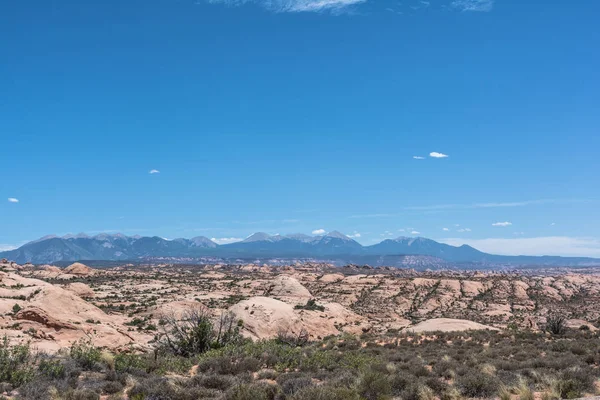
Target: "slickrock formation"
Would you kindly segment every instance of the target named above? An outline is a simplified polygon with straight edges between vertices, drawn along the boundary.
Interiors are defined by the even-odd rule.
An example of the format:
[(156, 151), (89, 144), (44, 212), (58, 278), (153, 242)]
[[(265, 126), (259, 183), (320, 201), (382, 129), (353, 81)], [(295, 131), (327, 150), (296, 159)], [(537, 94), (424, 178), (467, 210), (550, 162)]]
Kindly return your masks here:
[(441, 331), (445, 332), (454, 331), (483, 330), (499, 330), (496, 328), (471, 321), (456, 319), (439, 318), (424, 321), (408, 328), (408, 330), (416, 333)]

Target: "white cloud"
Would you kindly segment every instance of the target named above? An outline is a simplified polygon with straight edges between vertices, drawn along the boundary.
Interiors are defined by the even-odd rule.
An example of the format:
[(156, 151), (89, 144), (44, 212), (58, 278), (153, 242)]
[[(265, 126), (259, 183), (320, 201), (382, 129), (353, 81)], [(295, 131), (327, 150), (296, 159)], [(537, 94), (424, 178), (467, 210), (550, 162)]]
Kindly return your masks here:
[(410, 234), (416, 235), (420, 234), (420, 232), (415, 230), (414, 230), (410, 232), (412, 233)]
[(149, 174), (159, 174), (160, 172), (160, 171), (156, 169), (153, 169), (149, 171)]
[(13, 203), (19, 203), (19, 200), (16, 198), (8, 198), (8, 202)]
[(398, 232), (405, 232), (405, 229), (398, 229)]
[(7, 244), (0, 244), (0, 252), (4, 251), (8, 251), (13, 250), (17, 248), (18, 247), (13, 245)]
[(449, 231), (449, 229), (444, 227), (444, 228), (441, 229), (444, 231)]
[(413, 159), (420, 160), (424, 160), (425, 158), (426, 157), (418, 156), (413, 156)]
[(226, 244), (238, 242), (244, 240), (243, 238), (227, 237), (223, 238), (211, 238), (211, 242), (212, 241), (220, 245), (222, 244)]
[(462, 228), (456, 231), (461, 233), (465, 232), (471, 232), (471, 229), (469, 228)]
[(322, 235), (326, 233), (327, 232), (323, 229), (315, 229), (317, 230), (313, 230), (312, 233), (314, 235)]
[(494, 0), (455, 0), (451, 3), (452, 7), (453, 7), (461, 11), (469, 11), (484, 12), (488, 12), (492, 10), (494, 2)]
[(507, 227), (512, 225), (512, 223), (507, 221), (505, 222), (497, 222), (492, 224), (492, 226), (499, 227)]
[(600, 238), (580, 237), (569, 237), (553, 236), (551, 237), (542, 237), (524, 238), (520, 237), (507, 239), (501, 238), (475, 239), (451, 238), (439, 240), (441, 242), (456, 246), (467, 244), (481, 251), (493, 254), (510, 255), (532, 255), (539, 256), (544, 255), (563, 256), (600, 257)]
[(443, 153), (435, 152), (431, 152), (429, 155), (434, 158), (448, 158), (449, 156)]
[(355, 234), (346, 235), (350, 238), (360, 238), (361, 236), (361, 234), (357, 232), (353, 233)]
[(553, 222), (549, 225), (551, 226), (555, 226), (557, 224)]
[(255, 3), (273, 12), (299, 12), (340, 11), (347, 7), (368, 1), (366, 0), (206, 0), (210, 3), (221, 3), (230, 6), (237, 6), (249, 3)]

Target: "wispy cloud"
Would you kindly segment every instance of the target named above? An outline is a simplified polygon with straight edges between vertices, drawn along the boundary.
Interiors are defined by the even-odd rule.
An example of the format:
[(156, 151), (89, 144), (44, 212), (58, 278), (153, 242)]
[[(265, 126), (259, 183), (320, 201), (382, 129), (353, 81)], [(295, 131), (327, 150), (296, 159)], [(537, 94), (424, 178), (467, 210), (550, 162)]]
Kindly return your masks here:
[(415, 230), (411, 231), (412, 236), (413, 235), (417, 235), (421, 233), (420, 232)]
[(329, 11), (338, 12), (350, 6), (365, 2), (368, 0), (206, 0), (210, 3), (215, 4), (219, 3), (229, 6), (237, 6), (249, 3), (254, 3), (268, 10), (275, 12), (312, 12)]
[(8, 202), (13, 203), (19, 203), (19, 200), (16, 198), (11, 198), (13, 197), (9, 198), (8, 197)]
[(8, 251), (13, 250), (17, 248), (18, 247), (13, 245), (7, 244), (1, 244), (0, 242), (0, 251)]
[(449, 231), (449, 228), (443, 227), (445, 228), (442, 228), (443, 231)]
[(353, 234), (346, 235), (350, 238), (360, 238), (361, 236), (361, 234), (357, 232), (356, 232)]
[(424, 206), (414, 206), (404, 207), (405, 210), (433, 210), (456, 209), (466, 209), (489, 208), (498, 208), (519, 207), (557, 203), (567, 203), (586, 202), (586, 200), (551, 199), (542, 199), (538, 200), (534, 200), (510, 202), (494, 202), (484, 203), (462, 204), (443, 204)]
[[(420, 206), (406, 206), (401, 209), (405, 211), (435, 211), (469, 209), (499, 208), (520, 207), (549, 204), (562, 204), (585, 203), (594, 202), (597, 200), (583, 199), (539, 199), (541, 200), (536, 200), (509, 202), (495, 202), (483, 203), (461, 204), (440, 204)], [(398, 217), (404, 215), (400, 212), (394, 213), (382, 213), (360, 214), (352, 215), (347, 218), (359, 219), (362, 218), (385, 218)]]
[(149, 171), (149, 174), (159, 174), (160, 172), (160, 171), (156, 169), (153, 169)]
[(425, 158), (426, 157), (418, 156), (413, 156), (413, 159), (420, 160), (424, 160)]
[(454, 0), (451, 4), (453, 8), (463, 11), (488, 12), (492, 10), (494, 4), (494, 0)]
[(429, 155), (434, 158), (448, 158), (449, 156), (443, 153), (437, 152), (431, 152)]
[(327, 232), (323, 229), (315, 229), (317, 230), (313, 230), (312, 233), (314, 235), (322, 235), (326, 233)]
[(520, 237), (507, 239), (501, 238), (473, 239), (449, 238), (440, 240), (441, 242), (457, 246), (464, 244), (469, 245), (481, 251), (494, 254), (509, 255), (532, 255), (539, 256), (543, 255), (566, 256), (600, 257), (600, 238), (552, 236), (550, 237), (540, 237), (524, 238)]
[(507, 221), (505, 222), (497, 222), (492, 224), (492, 226), (499, 227), (507, 227), (512, 225), (512, 223)]
[(211, 242), (212, 241), (220, 245), (222, 244), (226, 244), (238, 242), (239, 242), (245, 239), (242, 238), (230, 237), (226, 237), (222, 238), (211, 238)]
[(469, 228), (462, 228), (456, 231), (462, 233), (466, 232), (470, 232), (473, 231)]

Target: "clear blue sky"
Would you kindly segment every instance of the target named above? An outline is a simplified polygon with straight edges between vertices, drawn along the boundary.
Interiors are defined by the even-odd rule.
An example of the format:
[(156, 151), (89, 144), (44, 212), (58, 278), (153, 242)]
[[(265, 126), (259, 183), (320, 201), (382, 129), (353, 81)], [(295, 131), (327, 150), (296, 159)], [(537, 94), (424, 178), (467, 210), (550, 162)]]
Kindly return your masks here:
[[(368, 245), (390, 236), (418, 235), (502, 253), (585, 255), (600, 256), (600, 154), (600, 3), (592, 0), (531, 2), (516, 0), (435, 0), (427, 1), (345, 0), (278, 0), (265, 7), (266, 0), (231, 1), (147, 0), (36, 0), (0, 2), (0, 248), (12, 247), (50, 233), (117, 231), (127, 234), (157, 235), (169, 238), (203, 235), (213, 238), (242, 238), (253, 232), (286, 233), (337, 229)], [(450, 157), (431, 158), (434, 151)]]

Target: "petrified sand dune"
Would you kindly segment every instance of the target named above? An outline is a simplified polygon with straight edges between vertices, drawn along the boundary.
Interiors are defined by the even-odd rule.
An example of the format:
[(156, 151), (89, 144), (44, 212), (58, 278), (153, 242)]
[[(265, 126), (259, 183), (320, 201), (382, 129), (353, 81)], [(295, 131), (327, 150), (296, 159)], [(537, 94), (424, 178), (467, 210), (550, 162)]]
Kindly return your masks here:
[(311, 311), (294, 309), (292, 305), (273, 298), (258, 296), (240, 302), (229, 309), (236, 317), (244, 322), (243, 334), (253, 339), (267, 339), (276, 337), (281, 332), (299, 333), (304, 328), (313, 339), (320, 338), (330, 335), (335, 335), (343, 331), (358, 333), (363, 329), (367, 330), (369, 326), (364, 318), (356, 314), (337, 303), (324, 303), (325, 311)]
[(424, 321), (408, 328), (408, 330), (416, 333), (423, 332), (429, 332), (440, 331), (444, 332), (478, 330), (499, 330), (493, 327), (466, 320), (442, 318), (437, 318)]
[[(0, 326), (8, 336), (14, 339), (22, 338), (20, 330), (10, 330), (5, 328), (17, 322), (21, 325), (22, 330), (35, 332), (31, 342), (33, 346), (45, 351), (56, 351), (61, 348), (70, 346), (74, 342), (81, 339), (90, 339), (95, 345), (112, 349), (122, 348), (135, 343), (132, 337), (127, 334), (124, 325), (125, 317), (108, 315), (100, 309), (84, 300), (74, 293), (37, 279), (24, 278), (16, 274), (2, 274), (2, 283), (11, 287), (10, 297), (0, 298)], [(9, 316), (15, 305), (19, 306), (20, 310), (13, 316)]]
[(80, 297), (85, 299), (89, 298), (93, 298), (95, 295), (94, 291), (86, 284), (79, 282), (76, 282), (68, 284), (63, 288), (65, 289), (73, 293), (74, 293)]
[(81, 263), (73, 263), (63, 270), (63, 274), (68, 274), (78, 276), (86, 276), (93, 275), (96, 271), (93, 269)]
[(285, 275), (279, 275), (270, 283), (269, 290), (270, 296), (280, 298), (288, 302), (295, 304), (305, 302), (312, 297), (310, 291), (305, 287), (295, 278)]
[(344, 279), (344, 275), (340, 274), (326, 274), (319, 278), (319, 279), (320, 282), (325, 283), (331, 283), (340, 281)]

